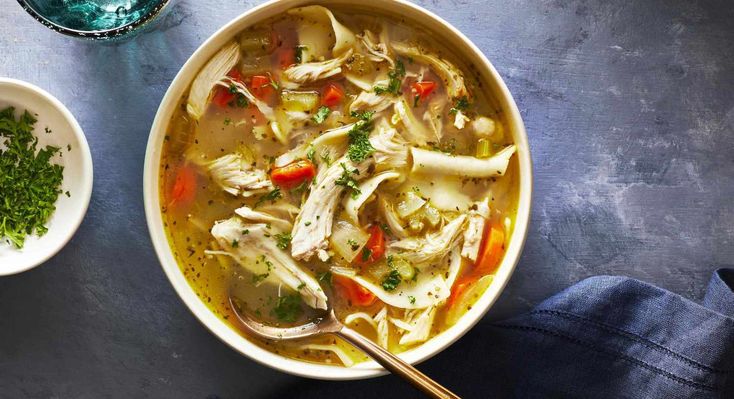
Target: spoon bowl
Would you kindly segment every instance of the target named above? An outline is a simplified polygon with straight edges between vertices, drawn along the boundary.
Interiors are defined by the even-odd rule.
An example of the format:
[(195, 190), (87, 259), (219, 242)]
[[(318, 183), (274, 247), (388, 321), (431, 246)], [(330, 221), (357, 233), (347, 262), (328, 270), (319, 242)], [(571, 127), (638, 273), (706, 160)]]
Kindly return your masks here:
[(328, 307), (323, 316), (301, 326), (289, 327), (277, 327), (268, 325), (258, 320), (242, 309), (237, 300), (230, 294), (229, 299), (230, 307), (243, 328), (253, 335), (270, 340), (292, 340), (318, 336), (329, 333), (337, 336), (361, 350), (389, 371), (401, 377), (430, 397), (434, 398), (451, 399), (459, 397), (395, 355), (384, 349), (355, 331), (343, 325), (337, 318), (331, 305), (331, 300), (327, 301)]

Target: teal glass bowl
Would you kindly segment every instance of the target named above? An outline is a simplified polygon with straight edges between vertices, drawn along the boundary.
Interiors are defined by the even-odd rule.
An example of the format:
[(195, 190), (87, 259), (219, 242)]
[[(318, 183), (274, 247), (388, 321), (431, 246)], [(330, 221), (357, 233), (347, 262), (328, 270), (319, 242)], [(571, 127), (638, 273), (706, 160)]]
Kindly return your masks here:
[(134, 35), (160, 17), (174, 0), (18, 0), (19, 4), (38, 21), (47, 27), (57, 32), (77, 38), (97, 40), (103, 40), (127, 37)]

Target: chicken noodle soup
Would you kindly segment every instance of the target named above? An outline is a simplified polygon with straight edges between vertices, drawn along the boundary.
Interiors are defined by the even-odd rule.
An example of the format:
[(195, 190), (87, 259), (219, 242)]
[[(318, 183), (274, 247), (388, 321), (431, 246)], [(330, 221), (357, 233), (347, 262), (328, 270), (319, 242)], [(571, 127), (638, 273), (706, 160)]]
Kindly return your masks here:
[[(417, 346), (454, 324), (489, 286), (513, 227), (518, 192), (516, 151), (500, 111), (470, 67), (446, 50), (435, 45), (420, 27), (384, 16), (357, 15), (317, 6), (297, 8), (244, 31), (220, 49), (198, 73), (170, 122), (164, 146), (161, 174), (162, 210), (172, 250), (191, 286), (212, 311), (240, 331), (227, 300), (231, 292), (239, 305), (269, 324), (287, 326), (304, 323), (321, 314), (330, 304), (343, 322), (395, 354)], [(349, 366), (366, 359), (360, 352), (330, 336), (294, 342), (273, 342), (247, 337), (275, 353), (304, 360)]]

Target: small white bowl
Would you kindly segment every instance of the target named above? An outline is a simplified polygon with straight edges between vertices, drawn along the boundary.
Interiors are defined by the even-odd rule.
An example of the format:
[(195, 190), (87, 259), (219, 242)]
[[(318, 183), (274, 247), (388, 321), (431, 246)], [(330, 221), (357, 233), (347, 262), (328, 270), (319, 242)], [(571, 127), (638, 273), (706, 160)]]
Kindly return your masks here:
[[(70, 193), (69, 197), (62, 193), (55, 202), (56, 209), (46, 224), (48, 232), (42, 236), (27, 235), (23, 249), (17, 249), (0, 237), (0, 276), (18, 273), (28, 270), (46, 261), (58, 252), (73, 236), (86, 213), (91, 198), (93, 175), (92, 159), (86, 139), (80, 126), (68, 109), (54, 96), (34, 85), (18, 80), (0, 77), (0, 110), (13, 105), (17, 117), (26, 109), (38, 119), (35, 125), (34, 135), (38, 138), (38, 149), (51, 145), (61, 147), (61, 155), (56, 154), (51, 161), (64, 167), (61, 190)], [(45, 133), (47, 127), (51, 132)]]
[(519, 198), (514, 230), (501, 263), (498, 268), (492, 283), (469, 311), (458, 320), (456, 324), (419, 346), (398, 356), (412, 364), (419, 363), (440, 352), (458, 339), (477, 323), (497, 299), (508, 281), (520, 257), (528, 229), (532, 191), (532, 168), (528, 142), (522, 118), (510, 92), (493, 66), (476, 46), (458, 30), (436, 15), (405, 0), (373, 0), (366, 2), (359, 0), (273, 0), (249, 10), (222, 27), (200, 46), (184, 65), (172, 82), (160, 105), (151, 129), (146, 153), (143, 182), (146, 217), (153, 244), (166, 275), (183, 301), (197, 318), (214, 334), (234, 349), (256, 361), (284, 372), (305, 377), (332, 380), (349, 380), (367, 378), (385, 374), (385, 370), (372, 360), (348, 368), (295, 360), (266, 350), (252, 343), (222, 321), (201, 301), (187, 281), (173, 255), (163, 225), (159, 192), (159, 170), (162, 147), (170, 119), (180, 99), (201, 67), (227, 42), (245, 28), (294, 7), (312, 4), (353, 6), (360, 10), (371, 10), (405, 18), (410, 21), (418, 21), (445, 45), (474, 65), (487, 90), (491, 91), (500, 108), (504, 111), (509, 130), (517, 147), (517, 158), (519, 165)]

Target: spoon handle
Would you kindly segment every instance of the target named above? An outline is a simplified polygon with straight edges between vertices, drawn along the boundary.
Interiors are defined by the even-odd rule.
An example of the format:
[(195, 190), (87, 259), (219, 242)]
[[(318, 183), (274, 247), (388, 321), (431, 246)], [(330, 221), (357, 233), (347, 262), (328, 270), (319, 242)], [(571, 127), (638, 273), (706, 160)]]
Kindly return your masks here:
[(460, 397), (448, 390), (412, 366), (355, 331), (344, 327), (335, 334), (360, 349), (393, 374), (397, 375), (406, 380), (432, 398), (449, 399), (458, 399)]

